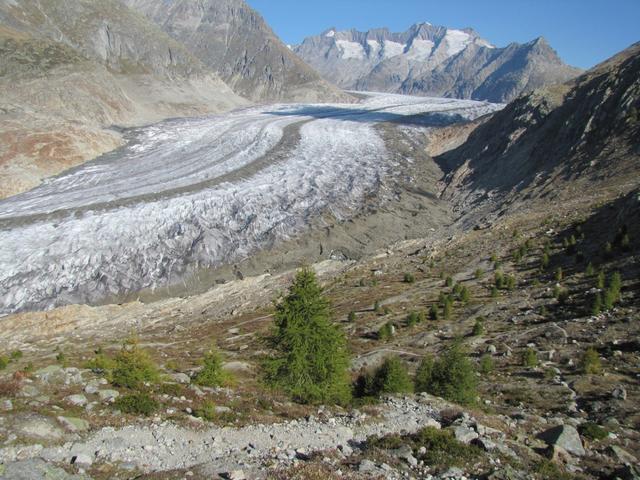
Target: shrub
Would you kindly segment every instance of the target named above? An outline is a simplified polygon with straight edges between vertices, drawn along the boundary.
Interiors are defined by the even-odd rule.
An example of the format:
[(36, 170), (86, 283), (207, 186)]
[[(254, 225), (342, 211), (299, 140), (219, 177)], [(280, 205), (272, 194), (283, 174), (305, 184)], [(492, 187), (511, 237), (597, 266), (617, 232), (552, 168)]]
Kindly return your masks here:
[(381, 312), (381, 305), (379, 300), (375, 300), (373, 308), (374, 312), (379, 313)]
[(549, 254), (545, 252), (546, 253), (543, 253), (541, 260), (541, 267), (542, 269), (546, 269), (548, 266), (550, 262)]
[(66, 368), (68, 365), (68, 360), (65, 353), (63, 352), (58, 352), (56, 355), (56, 361), (62, 366)]
[(0, 370), (2, 370), (6, 369), (9, 363), (9, 358), (4, 355), (0, 355)]
[(407, 326), (412, 327), (416, 326), (419, 322), (420, 323), (424, 321), (424, 313), (412, 312), (407, 316)]
[(409, 273), (405, 273), (403, 279), (404, 283), (413, 284), (415, 281), (415, 277), (413, 274)]
[(447, 276), (445, 282), (446, 287), (450, 288), (451, 287), (453, 286), (453, 280), (452, 276)]
[(427, 465), (438, 468), (448, 468), (452, 466), (462, 466), (477, 461), (482, 454), (480, 448), (471, 445), (467, 445), (456, 440), (452, 430), (443, 430), (432, 427), (426, 427), (415, 434), (414, 440), (418, 451), (422, 446), (425, 453), (420, 454), (419, 458)]
[(0, 380), (0, 398), (4, 397), (6, 398), (11, 397), (15, 397), (19, 393), (22, 386), (22, 382), (20, 377), (16, 378), (15, 375), (13, 378)]
[(531, 348), (529, 348), (523, 353), (522, 362), (523, 366), (530, 368), (534, 368), (538, 365), (538, 361), (537, 354), (535, 350)]
[(101, 375), (105, 375), (110, 376), (112, 371), (116, 367), (116, 362), (102, 353), (97, 353), (94, 358), (90, 360), (85, 363), (85, 368), (90, 369), (93, 373)]
[(158, 392), (163, 395), (168, 395), (172, 397), (178, 397), (183, 396), (185, 392), (185, 388), (183, 385), (175, 383), (164, 383), (159, 386)]
[(443, 308), (443, 318), (448, 321), (451, 317), (453, 310), (453, 301), (449, 298), (447, 298), (444, 303)]
[(217, 387), (225, 385), (231, 380), (231, 375), (223, 369), (223, 360), (221, 355), (214, 344), (209, 351), (204, 355), (203, 362), (203, 368), (194, 376), (194, 383), (201, 386), (210, 387)]
[(556, 298), (560, 304), (565, 304), (567, 301), (569, 297), (569, 292), (568, 290), (563, 288), (559, 288), (557, 292)]
[(397, 357), (388, 357), (375, 372), (373, 378), (373, 390), (375, 394), (402, 393), (413, 392), (413, 384), (409, 375), (405, 364)]
[(140, 348), (136, 339), (129, 339), (123, 344), (122, 348), (114, 359), (114, 366), (111, 375), (111, 381), (113, 385), (133, 389), (139, 389), (144, 383), (154, 383), (158, 381), (159, 377), (158, 369), (148, 353)]
[(159, 407), (159, 403), (146, 392), (137, 392), (130, 394), (121, 396), (117, 398), (114, 404), (115, 407), (124, 413), (148, 416), (154, 413)]
[(382, 341), (387, 341), (391, 339), (395, 333), (395, 329), (394, 325), (390, 322), (387, 322), (378, 330), (377, 335), (378, 339)]
[(494, 275), (494, 283), (496, 288), (501, 290), (504, 286), (504, 275), (501, 271), (496, 271)]
[(194, 416), (201, 418), (207, 421), (211, 421), (215, 420), (217, 414), (216, 410), (216, 406), (214, 402), (210, 400), (206, 400), (199, 405), (199, 406), (194, 409)]
[(469, 289), (465, 286), (461, 288), (460, 297), (460, 301), (466, 304), (467, 303), (469, 302), (471, 297)]
[(499, 296), (499, 291), (497, 287), (495, 286), (494, 285), (491, 289), (491, 293), (490, 293), (492, 298), (495, 298)]
[(588, 374), (602, 374), (602, 367), (600, 358), (598, 353), (595, 349), (591, 347), (586, 350), (583, 355), (581, 365), (583, 373)]
[(562, 267), (558, 267), (555, 273), (555, 280), (559, 282), (560, 281), (562, 281), (564, 277), (564, 273)]
[(474, 274), (475, 279), (480, 279), (483, 277), (484, 273), (484, 272), (481, 268), (477, 268), (474, 273)]
[(473, 404), (476, 400), (477, 381), (473, 366), (459, 342), (455, 342), (452, 346), (448, 348), (434, 361), (429, 357), (424, 358), (416, 376), (416, 390), (430, 393), (460, 404)]
[(350, 323), (353, 323), (356, 319), (356, 313), (353, 311), (352, 311), (348, 313), (348, 318), (347, 318)]
[(605, 275), (603, 271), (601, 270), (600, 270), (597, 277), (596, 282), (596, 288), (600, 289), (604, 289), (605, 285)]
[(603, 428), (597, 424), (593, 422), (586, 422), (579, 425), (578, 428), (580, 435), (590, 440), (595, 441), (601, 440), (607, 438), (608, 432)]
[(593, 276), (595, 271), (592, 262), (589, 262), (585, 270), (585, 275), (589, 276)]
[(20, 350), (18, 349), (11, 352), (10, 357), (11, 360), (14, 361), (20, 360), (23, 356), (23, 352)]
[(516, 280), (515, 276), (509, 276), (509, 275), (505, 277), (506, 282), (505, 287), (505, 288), (510, 291), (515, 289), (516, 285)]
[(475, 336), (479, 336), (483, 334), (484, 332), (484, 326), (483, 322), (479, 319), (477, 319), (473, 327), (472, 331), (472, 335)]
[(294, 400), (305, 403), (346, 403), (352, 398), (348, 371), (349, 358), (345, 336), (341, 330), (330, 321), (329, 304), (323, 293), (314, 273), (308, 269), (303, 269), (297, 273), (295, 280), (288, 293), (275, 307), (274, 331), (270, 340), (276, 355), (265, 365), (267, 383), (286, 391)]
[(492, 373), (495, 367), (494, 361), (490, 354), (486, 354), (481, 357), (479, 365), (479, 372), (486, 375)]
[(624, 251), (630, 251), (631, 249), (631, 244), (630, 237), (628, 234), (624, 234), (621, 239), (620, 244), (621, 249)]
[(601, 294), (598, 292), (594, 295), (591, 307), (591, 314), (593, 315), (597, 315), (601, 313), (603, 304), (602, 302), (602, 298)]
[(437, 321), (439, 318), (438, 307), (434, 304), (430, 306), (429, 315), (430, 320)]
[(610, 310), (614, 305), (620, 301), (621, 297), (621, 288), (622, 284), (621, 277), (619, 272), (615, 272), (609, 279), (609, 284), (604, 296), (604, 305), (606, 310)]

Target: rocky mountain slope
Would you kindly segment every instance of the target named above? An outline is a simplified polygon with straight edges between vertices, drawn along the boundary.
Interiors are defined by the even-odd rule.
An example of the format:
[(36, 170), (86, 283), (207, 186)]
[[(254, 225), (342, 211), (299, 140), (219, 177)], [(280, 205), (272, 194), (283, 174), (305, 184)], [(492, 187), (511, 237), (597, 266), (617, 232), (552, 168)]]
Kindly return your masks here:
[(449, 171), (447, 188), (444, 195), (455, 202), (460, 212), (471, 212), (473, 206), (483, 205), (484, 209), (530, 208), (533, 200), (547, 201), (573, 195), (584, 189), (590, 189), (597, 185), (601, 188), (616, 186), (624, 191), (636, 187), (640, 165), (640, 42), (569, 83), (541, 89), (517, 99), (472, 133), (466, 143), (440, 157), (441, 164)]
[(392, 92), (419, 95), (468, 98), (498, 102), (508, 102), (523, 93), (549, 84), (563, 82), (576, 76), (580, 71), (564, 64), (553, 49), (541, 38), (522, 45), (514, 43), (504, 48), (496, 48), (471, 29), (459, 30), (423, 23), (412, 26), (407, 32), (393, 33), (386, 29), (377, 29), (366, 32), (328, 30), (319, 36), (310, 37), (293, 49), (298, 55), (328, 79), (347, 89)]
[(195, 2), (188, 0), (122, 0), (129, 6), (141, 12), (160, 26), (167, 33), (182, 43), (205, 64), (214, 69), (238, 94), (256, 101), (286, 100), (291, 101), (319, 101), (346, 100), (347, 96), (325, 81), (311, 68), (290, 51), (277, 37), (258, 13), (251, 8), (242, 0), (207, 0)]
[(125, 126), (153, 122), (171, 116), (180, 116), (222, 111), (248, 103), (229, 89), (214, 72), (182, 46), (146, 19), (115, 0), (96, 2), (85, 0), (64, 1), (2, 0), (0, 4), (0, 148), (0, 195), (5, 196), (33, 187), (43, 179), (122, 144), (121, 134), (107, 127), (116, 124)]

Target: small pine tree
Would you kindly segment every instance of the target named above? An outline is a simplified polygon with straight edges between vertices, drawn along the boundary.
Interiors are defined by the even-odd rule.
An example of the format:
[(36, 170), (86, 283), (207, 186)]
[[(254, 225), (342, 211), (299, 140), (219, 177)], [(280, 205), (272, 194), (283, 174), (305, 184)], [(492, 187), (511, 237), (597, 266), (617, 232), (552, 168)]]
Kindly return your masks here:
[(353, 323), (356, 319), (356, 313), (354, 311), (350, 311), (347, 318), (350, 323)]
[(485, 375), (492, 373), (495, 367), (493, 358), (488, 354), (486, 354), (481, 357), (479, 367), (480, 374), (481, 373)]
[(453, 312), (453, 301), (449, 298), (447, 298), (444, 303), (443, 308), (443, 317), (446, 321), (450, 319)]
[(228, 383), (231, 378), (230, 374), (223, 369), (223, 359), (214, 343), (209, 351), (205, 353), (203, 360), (203, 368), (194, 376), (194, 383), (201, 386), (210, 387), (219, 387)]
[(541, 267), (543, 270), (547, 268), (550, 262), (550, 260), (549, 256), (546, 252), (544, 253), (543, 254), (541, 260)]
[(375, 300), (373, 308), (374, 312), (379, 313), (381, 312), (381, 305), (379, 300)]
[(506, 289), (510, 291), (514, 290), (516, 286), (516, 280), (515, 276), (511, 276), (511, 275), (506, 277), (505, 286)]
[(621, 239), (620, 244), (621, 249), (626, 252), (631, 250), (631, 244), (630, 237), (628, 234), (624, 234)]
[(529, 348), (524, 352), (523, 356), (522, 361), (523, 366), (530, 368), (536, 367), (538, 365), (538, 361), (537, 354), (535, 350), (531, 348)]
[(420, 323), (420, 317), (418, 313), (414, 311), (415, 312), (410, 312), (410, 313), (407, 317), (407, 326), (412, 327)]
[(382, 341), (386, 341), (390, 340), (393, 336), (395, 332), (395, 328), (391, 322), (387, 322), (379, 329), (377, 335), (378, 339)]
[(466, 353), (459, 342), (455, 342), (451, 347), (447, 348), (437, 360), (433, 361), (430, 357), (426, 357), (420, 366), (416, 375), (416, 390), (420, 392), (426, 392), (460, 404), (473, 404), (476, 400), (477, 380), (473, 365), (468, 358)]
[(605, 276), (604, 271), (600, 270), (597, 277), (596, 282), (596, 288), (600, 289), (600, 290), (604, 289), (605, 285)]
[(436, 321), (439, 319), (439, 315), (437, 306), (434, 304), (430, 306), (429, 315), (430, 320)]
[(593, 276), (594, 274), (594, 267), (592, 263), (593, 262), (589, 262), (587, 266), (585, 271), (585, 275), (589, 276)]
[(376, 371), (373, 377), (373, 387), (376, 394), (405, 393), (413, 392), (413, 384), (409, 375), (405, 364), (397, 357), (388, 357)]
[(121, 351), (114, 357), (113, 369), (111, 376), (113, 385), (133, 389), (138, 389), (142, 387), (144, 383), (156, 383), (159, 379), (159, 372), (157, 367), (147, 352), (139, 348), (138, 340), (134, 338), (130, 338), (124, 342)]
[(504, 286), (504, 275), (501, 271), (496, 271), (494, 275), (494, 279), (495, 287), (498, 289), (502, 289)]
[(475, 336), (479, 336), (483, 334), (484, 332), (484, 326), (483, 322), (479, 319), (477, 319), (473, 327), (472, 331), (472, 335)]
[(491, 297), (494, 298), (498, 297), (499, 293), (499, 291), (497, 287), (496, 286), (492, 286), (491, 291)]
[(582, 367), (582, 371), (586, 374), (602, 374), (602, 367), (600, 358), (598, 353), (595, 349), (591, 347), (586, 350), (583, 356), (581, 365)]
[(562, 268), (560, 267), (558, 267), (555, 273), (555, 277), (556, 281), (562, 281), (564, 277), (564, 273)]
[(350, 380), (348, 371), (349, 361), (346, 339), (342, 331), (330, 321), (330, 305), (325, 297), (313, 271), (306, 268), (297, 273), (295, 280), (288, 293), (276, 306), (274, 322), (274, 331), (270, 341), (276, 354), (266, 365), (266, 381), (272, 385), (281, 388), (292, 396), (294, 400), (305, 403), (336, 403), (343, 404), (349, 401), (351, 397)]
[(483, 277), (484, 273), (484, 272), (481, 268), (477, 268), (474, 273), (474, 274), (475, 279), (480, 279)]
[(601, 313), (603, 305), (602, 298), (600, 292), (597, 292), (594, 296), (591, 307), (591, 314), (593, 315), (597, 315)]
[(447, 276), (446, 280), (445, 281), (445, 286), (449, 288), (453, 286), (453, 278), (451, 276)]
[(415, 281), (415, 277), (413, 274), (409, 273), (405, 273), (403, 279), (404, 283), (411, 284), (413, 284)]
[(464, 303), (465, 304), (469, 303), (471, 297), (469, 289), (465, 286), (461, 289), (460, 296), (460, 301)]

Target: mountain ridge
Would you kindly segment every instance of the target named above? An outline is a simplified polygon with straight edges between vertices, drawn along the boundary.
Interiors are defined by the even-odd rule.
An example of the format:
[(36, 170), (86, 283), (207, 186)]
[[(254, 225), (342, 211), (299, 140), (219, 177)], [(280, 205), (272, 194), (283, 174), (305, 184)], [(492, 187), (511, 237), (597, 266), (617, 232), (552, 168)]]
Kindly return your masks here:
[(456, 29), (419, 22), (404, 32), (392, 32), (386, 28), (377, 28), (362, 33), (354, 29), (339, 32), (332, 27), (320, 35), (307, 38), (292, 49), (304, 60), (319, 71), (326, 78), (330, 78), (345, 89), (380, 91), (405, 94), (467, 98), (497, 102), (509, 102), (522, 93), (553, 83), (561, 83), (574, 77), (582, 71), (565, 65), (542, 36), (524, 44), (512, 43), (502, 48), (495, 47), (471, 28)]

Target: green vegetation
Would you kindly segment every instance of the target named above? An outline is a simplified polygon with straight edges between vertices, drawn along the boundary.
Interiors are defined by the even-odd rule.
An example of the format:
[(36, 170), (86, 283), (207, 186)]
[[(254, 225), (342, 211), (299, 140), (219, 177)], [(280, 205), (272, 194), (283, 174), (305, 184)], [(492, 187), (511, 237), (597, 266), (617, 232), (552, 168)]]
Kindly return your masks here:
[(445, 286), (449, 288), (450, 288), (453, 286), (454, 282), (452, 276), (447, 276), (445, 282)]
[(548, 253), (544, 252), (541, 259), (541, 267), (542, 269), (546, 269), (548, 266), (550, 262), (550, 258)]
[(482, 456), (482, 452), (478, 447), (464, 444), (456, 440), (451, 430), (442, 430), (431, 427), (426, 427), (415, 434), (414, 441), (418, 451), (422, 446), (426, 450), (425, 453), (419, 455), (419, 459), (423, 461), (427, 465), (440, 469), (448, 468), (452, 466), (463, 466), (473, 462)]
[(410, 328), (426, 320), (424, 312), (420, 312), (412, 311), (414, 312), (410, 312), (407, 318), (407, 324)]
[(591, 307), (591, 314), (593, 315), (597, 315), (601, 313), (603, 305), (602, 297), (600, 293), (601, 292), (596, 292), (593, 298), (592, 304)]
[(18, 349), (11, 352), (10, 357), (11, 361), (17, 361), (23, 358), (23, 353), (22, 351)]
[(413, 391), (413, 384), (407, 370), (407, 366), (396, 356), (387, 358), (375, 372), (373, 379), (374, 392), (377, 394), (394, 393), (407, 393)]
[(605, 285), (605, 275), (604, 271), (600, 270), (597, 277), (596, 282), (596, 288), (600, 289), (604, 289)]
[(403, 279), (404, 283), (412, 284), (415, 283), (415, 277), (413, 274), (409, 273), (405, 273)]
[(492, 298), (495, 298), (499, 296), (499, 291), (497, 287), (495, 286), (494, 285), (491, 289), (491, 290), (490, 294)]
[(159, 403), (146, 392), (138, 392), (122, 396), (117, 398), (114, 404), (115, 407), (124, 413), (139, 415), (149, 416), (159, 409)]
[(297, 273), (295, 280), (287, 295), (277, 304), (271, 341), (275, 354), (265, 365), (267, 383), (286, 391), (296, 401), (306, 403), (346, 403), (352, 398), (348, 372), (349, 360), (345, 336), (341, 330), (330, 321), (329, 302), (325, 297), (313, 271), (306, 268)]
[(394, 325), (390, 322), (386, 322), (378, 331), (377, 334), (377, 338), (382, 341), (387, 341), (391, 339), (395, 333), (395, 329)]
[(356, 318), (356, 314), (354, 311), (350, 311), (348, 315), (348, 316), (347, 320), (351, 323), (355, 322)]
[(472, 336), (479, 336), (483, 335), (484, 331), (484, 325), (483, 321), (479, 318), (477, 318), (472, 330)]
[(535, 465), (534, 469), (534, 473), (536, 474), (535, 478), (542, 480), (574, 480), (574, 476), (570, 474), (563, 471), (558, 465), (547, 459), (543, 459)]
[(533, 348), (528, 348), (523, 354), (522, 361), (522, 365), (529, 368), (535, 368), (538, 364), (538, 360), (537, 353)]
[(379, 300), (375, 300), (373, 308), (374, 312), (379, 313), (381, 312), (381, 305)]
[(595, 271), (594, 267), (592, 263), (593, 262), (589, 262), (585, 270), (585, 275), (590, 277), (594, 275)]
[(116, 365), (115, 361), (107, 356), (100, 350), (98, 350), (94, 358), (90, 360), (85, 363), (85, 368), (89, 369), (94, 373), (100, 375), (105, 375), (109, 377), (112, 371)]
[(439, 318), (439, 314), (437, 305), (434, 304), (430, 306), (429, 315), (430, 320), (437, 321)]
[(562, 281), (564, 277), (564, 273), (562, 267), (558, 267), (556, 270), (555, 275), (555, 280), (559, 282), (560, 281)]
[(10, 361), (8, 357), (4, 355), (0, 355), (0, 370), (2, 370), (6, 369), (9, 364)]
[(111, 383), (116, 386), (132, 389), (139, 389), (146, 383), (156, 383), (159, 379), (160, 375), (157, 367), (147, 352), (139, 348), (138, 342), (134, 337), (124, 342), (122, 348), (114, 359), (114, 366), (111, 375)]
[(203, 359), (203, 368), (194, 376), (194, 383), (201, 386), (210, 387), (217, 387), (227, 385), (231, 380), (231, 374), (223, 369), (223, 360), (221, 355), (214, 344), (211, 348), (205, 355)]
[(597, 424), (593, 422), (586, 422), (579, 425), (578, 430), (581, 436), (593, 441), (596, 441), (604, 439), (608, 436), (608, 432), (603, 428)]
[(613, 308), (621, 299), (621, 290), (622, 282), (620, 272), (616, 272), (612, 274), (609, 280), (608, 286), (604, 294), (604, 309), (609, 310)]
[(216, 410), (216, 406), (214, 402), (210, 400), (206, 400), (201, 403), (198, 407), (194, 409), (194, 416), (202, 419), (208, 421), (212, 421), (216, 419), (217, 414)]
[(479, 365), (479, 372), (485, 375), (492, 373), (495, 367), (494, 361), (491, 355), (486, 354), (481, 357)]
[(469, 303), (471, 296), (469, 289), (465, 286), (463, 286), (459, 294), (460, 301), (464, 303), (465, 304)]
[(480, 279), (484, 276), (484, 272), (481, 268), (477, 268), (474, 273), (475, 280), (476, 279)]
[(602, 374), (602, 366), (598, 351), (591, 347), (586, 350), (583, 355), (581, 363), (581, 370), (586, 374)]
[(451, 318), (453, 310), (453, 302), (451, 298), (447, 297), (444, 302), (443, 307), (443, 317), (445, 320), (449, 320)]
[(474, 404), (477, 396), (477, 381), (473, 365), (459, 342), (455, 343), (447, 349), (434, 361), (431, 357), (425, 357), (417, 370), (415, 382), (417, 391), (430, 393), (460, 404)]

